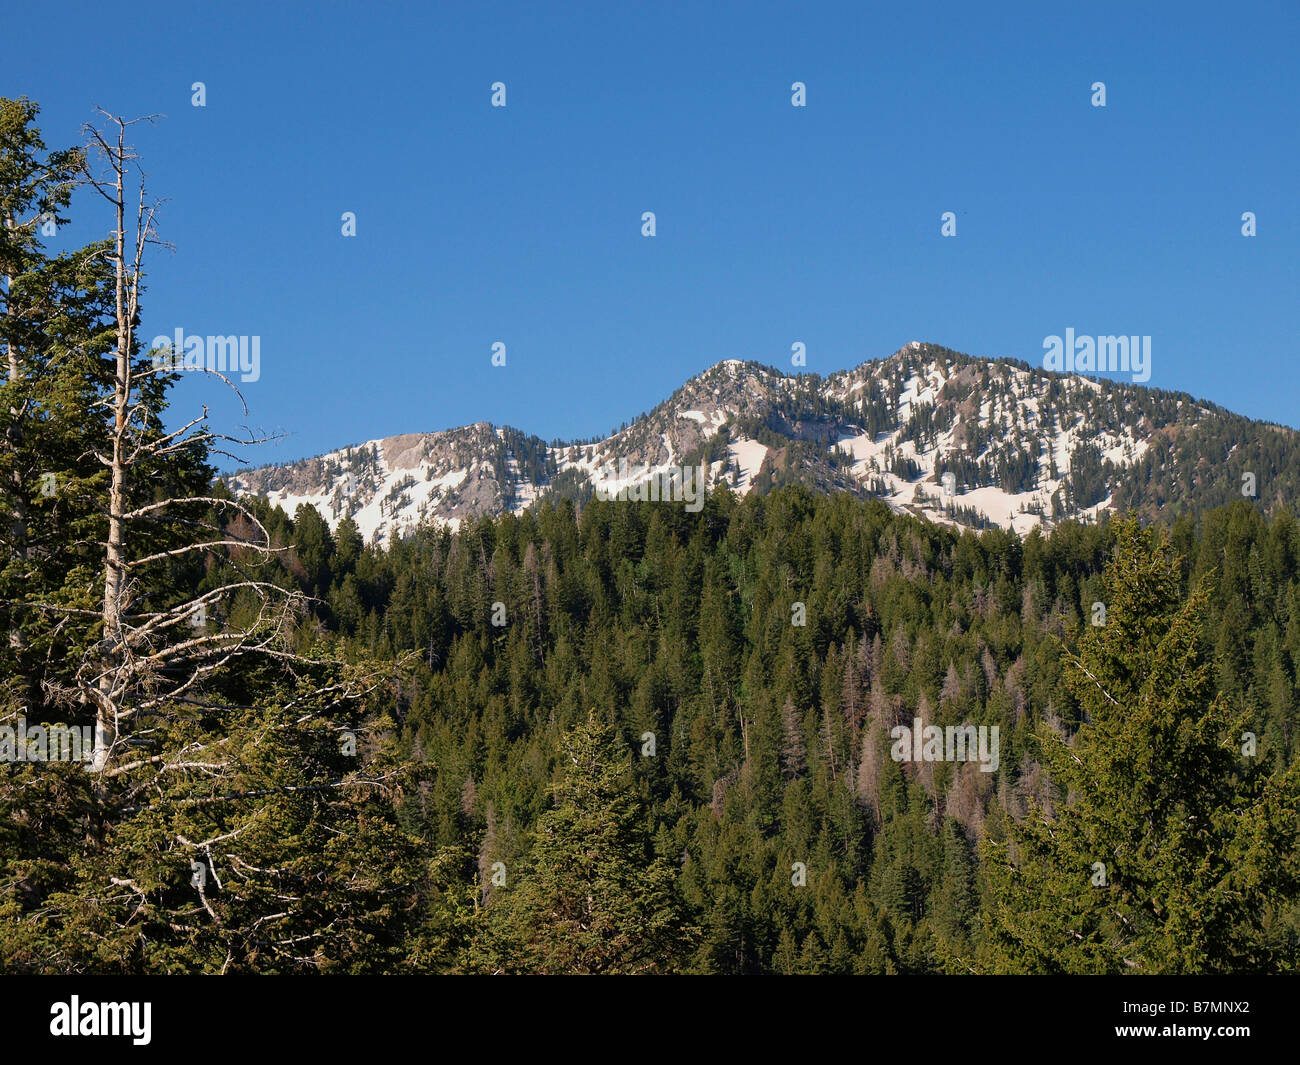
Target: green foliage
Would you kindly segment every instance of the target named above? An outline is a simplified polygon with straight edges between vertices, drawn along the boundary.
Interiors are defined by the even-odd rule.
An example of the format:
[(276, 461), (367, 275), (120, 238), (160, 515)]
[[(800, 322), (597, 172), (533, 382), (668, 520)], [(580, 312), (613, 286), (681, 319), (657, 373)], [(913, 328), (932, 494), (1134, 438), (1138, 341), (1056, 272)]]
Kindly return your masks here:
[(985, 849), (995, 889), (991, 916), (994, 967), (1037, 972), (1125, 972), (1176, 973), (1258, 971), (1293, 965), (1295, 958), (1263, 931), (1272, 908), (1294, 902), (1300, 882), (1300, 766), (1271, 774), (1241, 756), (1247, 718), (1217, 693), (1204, 633), (1210, 588), (1208, 580), (1185, 601), (1181, 593), (1181, 567), (1158, 529), (1144, 534), (1130, 521), (1119, 526), (1116, 556), (1105, 577), (1106, 625), (1089, 629), (1067, 666), (1086, 721), (1070, 741), (1046, 728), (1041, 732), (1044, 760), (1054, 786), (1053, 811), (1033, 804), (1026, 819)]
[(670, 971), (681, 964), (692, 930), (683, 923), (675, 893), (673, 868), (664, 857), (654, 855), (645, 825), (645, 811), (632, 786), (628, 749), (617, 742), (613, 729), (592, 715), (561, 742), (566, 764), (555, 790), (555, 806), (541, 814), (534, 829), (532, 845), (513, 884), (494, 890), (488, 910), (500, 969), (537, 973), (623, 974)]

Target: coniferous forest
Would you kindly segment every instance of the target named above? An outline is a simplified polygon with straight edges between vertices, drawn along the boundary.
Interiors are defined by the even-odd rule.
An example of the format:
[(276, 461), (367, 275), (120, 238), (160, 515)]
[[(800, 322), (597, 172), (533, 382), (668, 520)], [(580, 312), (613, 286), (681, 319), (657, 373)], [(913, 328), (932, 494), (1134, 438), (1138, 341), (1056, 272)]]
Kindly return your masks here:
[[(8, 356), (0, 397), (0, 725), (10, 753), (0, 765), (0, 968), (9, 973), (1229, 973), (1294, 971), (1300, 963), (1300, 531), (1286, 501), (1239, 502), (1143, 523), (1124, 517), (1027, 534), (940, 526), (871, 502), (787, 484), (741, 498), (719, 486), (694, 513), (680, 503), (559, 500), (458, 528), (428, 525), (386, 547), (364, 542), (355, 524), (232, 495), (215, 476), (231, 441), (168, 402), (178, 372), (158, 363), (139, 335), (147, 296), (141, 259), (155, 232), (134, 191), (129, 125), (105, 116), (84, 150), (47, 150), (29, 100), (0, 100), (0, 271), (6, 276), (0, 342)], [(76, 187), (96, 190), (109, 237), (72, 252), (49, 252), (38, 219), (64, 217)], [(924, 735), (995, 735), (988, 759), (909, 758)], [(67, 726), (88, 739), (83, 761), (48, 756)]]

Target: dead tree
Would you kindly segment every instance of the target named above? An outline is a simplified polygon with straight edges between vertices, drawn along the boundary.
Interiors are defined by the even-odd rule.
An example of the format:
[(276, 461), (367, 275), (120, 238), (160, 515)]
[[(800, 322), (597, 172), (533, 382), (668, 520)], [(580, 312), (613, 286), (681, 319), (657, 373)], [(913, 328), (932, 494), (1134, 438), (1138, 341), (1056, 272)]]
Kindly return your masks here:
[[(224, 447), (262, 443), (269, 437), (234, 437), (211, 429), (207, 409), (174, 431), (163, 432), (154, 400), (162, 392), (148, 389), (151, 377), (176, 373), (174, 362), (155, 353), (142, 359), (137, 329), (146, 249), (160, 244), (155, 226), (158, 204), (149, 200), (136, 153), (127, 143), (128, 128), (139, 122), (154, 122), (154, 116), (129, 121), (102, 111), (105, 126), (86, 125), (85, 181), (109, 203), (114, 218), (108, 261), (113, 276), (116, 337), (111, 387), (102, 399), (108, 434), (95, 459), (109, 470), (106, 537), (103, 546), (102, 638), (98, 654), (83, 662), (73, 681), (76, 698), (97, 708), (92, 771), (111, 774), (131, 722), (201, 696), (204, 680), (243, 655), (262, 653), (294, 658), (286, 641), (305, 599), (301, 594), (255, 578), (227, 582), (216, 589), (163, 606), (150, 606), (142, 591), (161, 565), (187, 555), (202, 554), (231, 562), (234, 552), (266, 561), (276, 551), (264, 526), (249, 508), (234, 500), (189, 493), (141, 504), (140, 482), (161, 463), (188, 454), (230, 453)], [(242, 593), (259, 604), (255, 616), (241, 624), (211, 625), (207, 615)], [(164, 526), (188, 529), (195, 535), (157, 551), (142, 550), (149, 532)], [(251, 534), (231, 536), (226, 522), (203, 521), (204, 514), (211, 510), (242, 516)], [(217, 368), (203, 366), (201, 372), (220, 378), (245, 404), (237, 386)]]

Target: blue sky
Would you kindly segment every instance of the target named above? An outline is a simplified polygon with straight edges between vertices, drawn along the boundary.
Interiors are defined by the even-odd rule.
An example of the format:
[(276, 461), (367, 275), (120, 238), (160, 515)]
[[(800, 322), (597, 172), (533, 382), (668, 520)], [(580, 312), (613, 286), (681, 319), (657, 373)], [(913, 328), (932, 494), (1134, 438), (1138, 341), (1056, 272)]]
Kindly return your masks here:
[[(492, 420), (563, 439), (601, 434), (659, 402), (686, 378), (725, 358), (753, 359), (789, 370), (792, 343), (806, 344), (809, 371), (825, 374), (885, 355), (918, 338), (982, 356), (1043, 361), (1043, 338), (1055, 333), (1152, 335), (1152, 385), (1188, 391), (1249, 415), (1296, 426), (1300, 131), (1300, 4), (1075, 4), (1059, 15), (1030, 4), (243, 3), (188, 5), (137, 0), (124, 10), (97, 2), (40, 9), (45, 25), (1, 14), (0, 94), (38, 100), (47, 145), (75, 143), (95, 104), (124, 115), (166, 114), (136, 138), (173, 252), (153, 256), (142, 332), (261, 336), (261, 379), (244, 387), (253, 426), (289, 434), (280, 444), (247, 452), (249, 463), (284, 461), (377, 437)], [(208, 401), (219, 429), (245, 420), (219, 387), (192, 376), (174, 391), (174, 421)], [(58, 243), (83, 243), (109, 226), (100, 204), (83, 196)], [(942, 212), (957, 213), (957, 237), (940, 236)], [(807, 107), (791, 107), (792, 82), (807, 83)], [(1256, 212), (1258, 236), (1241, 236), (1242, 212)], [(1106, 83), (1107, 107), (1091, 106), (1092, 82)], [(507, 107), (491, 107), (491, 85), (505, 82)], [(206, 83), (206, 107), (190, 106), (193, 82)], [(357, 236), (341, 235), (343, 211), (356, 212)], [(656, 213), (657, 235), (641, 236), (642, 212)], [(506, 367), (489, 364), (496, 341), (507, 345)]]

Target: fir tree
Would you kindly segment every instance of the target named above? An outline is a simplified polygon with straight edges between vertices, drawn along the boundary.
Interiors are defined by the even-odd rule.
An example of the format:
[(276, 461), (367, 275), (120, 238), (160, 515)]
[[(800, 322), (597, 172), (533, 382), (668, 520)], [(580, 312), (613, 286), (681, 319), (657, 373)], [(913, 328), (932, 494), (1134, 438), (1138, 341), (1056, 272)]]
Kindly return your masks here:
[(1293, 897), (1300, 880), (1300, 770), (1268, 774), (1241, 757), (1244, 717), (1216, 693), (1203, 632), (1209, 589), (1204, 585), (1184, 602), (1180, 590), (1180, 566), (1159, 529), (1143, 533), (1133, 521), (1119, 526), (1116, 556), (1106, 572), (1106, 625), (1090, 628), (1069, 663), (1070, 677), (1086, 718), (1071, 742), (1046, 729), (1041, 733), (1042, 754), (1062, 802), (1054, 817), (1035, 804), (1004, 841), (989, 840), (984, 852), (996, 896), (988, 918), (992, 968), (1015, 971), (1089, 973), (1171, 973), (1257, 971), (1285, 963), (1268, 944), (1263, 924), (1275, 905)]
[(674, 888), (674, 873), (666, 861), (653, 855), (645, 825), (645, 814), (631, 778), (628, 751), (594, 712), (562, 740), (564, 768), (554, 794), (555, 806), (540, 815), (528, 859), (507, 885), (494, 893), (489, 915), (498, 938), (501, 968), (522, 972), (608, 974), (670, 971), (680, 966), (691, 937)]

